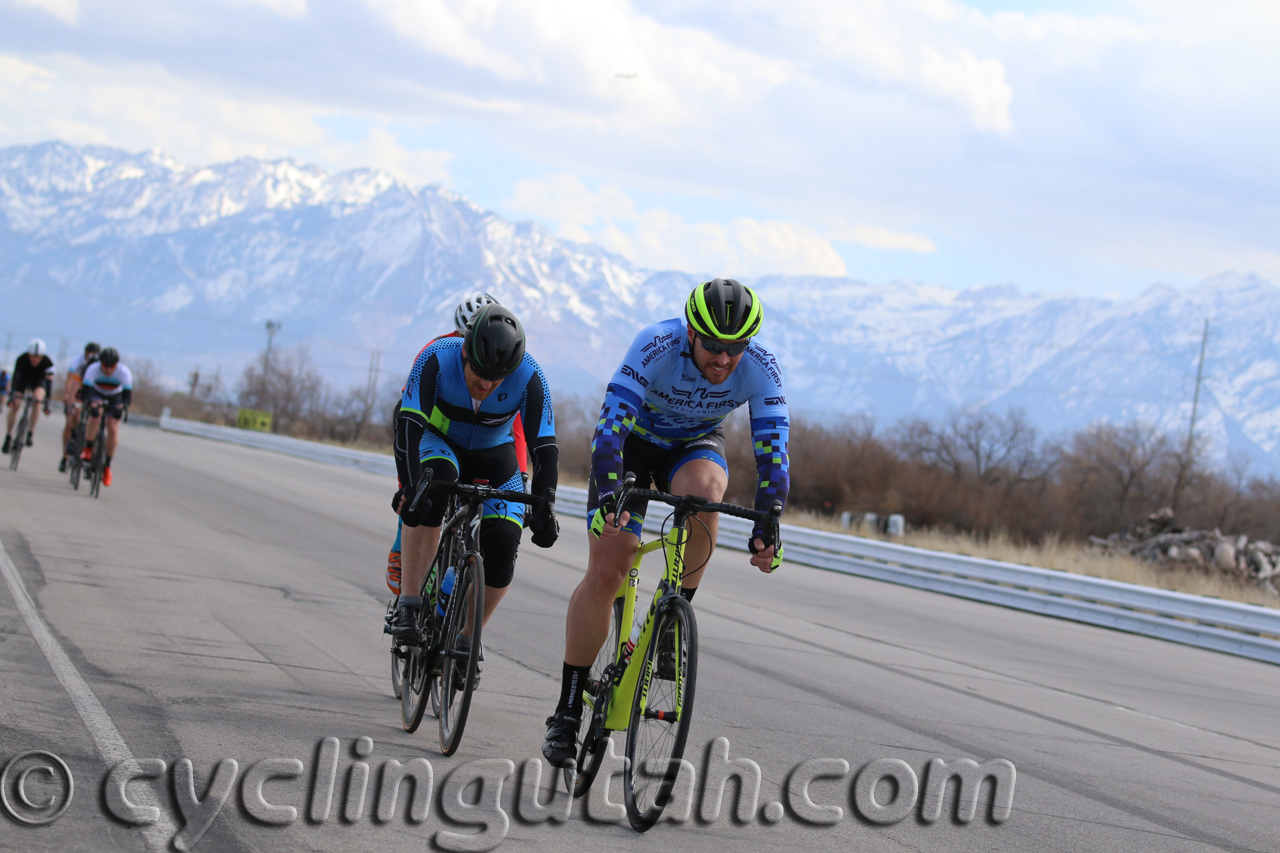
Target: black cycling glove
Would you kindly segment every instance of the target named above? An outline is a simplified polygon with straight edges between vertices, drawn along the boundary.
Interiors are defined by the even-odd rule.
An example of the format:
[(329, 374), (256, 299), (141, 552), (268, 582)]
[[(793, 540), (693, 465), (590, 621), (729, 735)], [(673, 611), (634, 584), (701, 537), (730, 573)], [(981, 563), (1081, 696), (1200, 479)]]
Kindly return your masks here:
[(541, 548), (551, 548), (558, 539), (559, 527), (553, 504), (549, 503), (534, 511), (528, 519), (527, 524), (532, 533), (532, 543)]
[(405, 525), (409, 527), (416, 527), (426, 523), (426, 517), (432, 506), (432, 502), (425, 493), (418, 501), (417, 507), (411, 513), (410, 508), (414, 492), (404, 488), (399, 488), (394, 496), (392, 506)]

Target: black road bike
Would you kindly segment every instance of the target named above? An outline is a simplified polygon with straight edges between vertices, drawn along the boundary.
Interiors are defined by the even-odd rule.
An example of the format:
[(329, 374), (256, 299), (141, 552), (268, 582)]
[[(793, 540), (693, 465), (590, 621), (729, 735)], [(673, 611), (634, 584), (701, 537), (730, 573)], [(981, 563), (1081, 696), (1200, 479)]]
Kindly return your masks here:
[(21, 453), (26, 445), (26, 441), (31, 429), (31, 414), (33, 406), (39, 405), (33, 394), (29, 392), (23, 392), (24, 402), (22, 412), (17, 422), (13, 440), (11, 444), (9, 466), (11, 470), (18, 470)]
[(107, 428), (107, 421), (112, 408), (107, 401), (95, 400), (89, 402), (85, 407), (90, 409), (89, 418), (99, 418), (99, 424), (90, 460), (80, 462), (85, 466), (90, 486), (90, 495), (98, 499), (106, 466)]
[(78, 489), (84, 467), (81, 457), (86, 443), (87, 426), (90, 415), (90, 406), (86, 403), (81, 403), (78, 422), (73, 432), (72, 439), (66, 450), (69, 455), (69, 479), (73, 489)]
[[(449, 499), (437, 552), (420, 591), (423, 602), (417, 625), (420, 642), (412, 644), (398, 643), (392, 646), (392, 683), (401, 701), (403, 728), (409, 732), (417, 731), (429, 702), (439, 721), (440, 749), (445, 756), (452, 756), (460, 745), (478, 676), (484, 606), (485, 571), (477, 539), (485, 501), (519, 502), (534, 507), (545, 506), (545, 499), (522, 492), (498, 489), (483, 483), (433, 482), (428, 469), (409, 500), (412, 512), (429, 489), (432, 498)], [(452, 568), (452, 587), (444, 589)], [(394, 609), (389, 608), (388, 625)]]

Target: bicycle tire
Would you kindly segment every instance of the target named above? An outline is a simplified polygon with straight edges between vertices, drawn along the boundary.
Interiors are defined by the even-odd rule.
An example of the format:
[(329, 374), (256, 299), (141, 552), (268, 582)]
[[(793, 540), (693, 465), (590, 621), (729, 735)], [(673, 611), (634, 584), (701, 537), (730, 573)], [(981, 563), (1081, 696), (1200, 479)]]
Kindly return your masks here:
[[(656, 823), (669, 800), (679, 769), (691, 722), (696, 680), (697, 630), (692, 608), (684, 598), (674, 594), (660, 602), (634, 694), (627, 732), (626, 755), (629, 761), (624, 772), (624, 800), (629, 822), (636, 831), (644, 832)], [(672, 648), (674, 654), (670, 665), (675, 679), (661, 678), (657, 672), (664, 645)]]
[[(400, 645), (393, 639), (390, 651), (392, 691), (395, 699), (402, 700), (403, 696), (404, 668), (404, 661), (405, 653)], [(387, 614), (388, 619), (394, 614), (396, 598), (388, 601)]]
[(437, 719), (440, 717), (441, 697), (440, 699), (440, 680), (438, 676), (431, 680), (429, 693), (430, 695), (430, 705), (432, 713)]
[(99, 497), (105, 466), (107, 436), (105, 418), (103, 418), (93, 450), (90, 474), (90, 493), (95, 499)]
[(16, 471), (18, 468), (21, 454), (25, 446), (26, 437), (29, 430), (29, 420), (30, 404), (24, 404), (24, 409), (16, 427), (15, 437), (10, 450), (10, 469)]
[[(478, 553), (465, 554), (455, 566), (455, 579), (445, 616), (442, 669), (440, 676), (440, 707), (439, 718), (441, 751), (446, 756), (453, 756), (461, 742), (475, 686), (481, 642), (484, 601), (484, 574), (483, 561)], [(471, 617), (472, 629), (469, 652), (464, 655), (457, 649), (458, 635), (467, 622), (468, 611)]]
[(429, 680), (430, 658), (428, 651), (417, 645), (405, 646), (404, 670), (401, 703), (403, 729), (409, 733), (415, 732), (420, 725), (426, 704), (425, 691)]
[(566, 787), (576, 799), (584, 796), (590, 789), (604, 756), (603, 740), (610, 736), (602, 727), (607, 707), (607, 700), (613, 686), (599, 684), (605, 667), (614, 662), (617, 656), (624, 602), (622, 597), (614, 598), (608, 635), (591, 667), (589, 678), (594, 687), (594, 707), (590, 716), (585, 719), (579, 729), (576, 769), (567, 768), (563, 771)]
[(69, 478), (73, 489), (78, 490), (83, 468), (81, 456), (85, 445), (86, 422), (87, 416), (87, 406), (83, 410), (73, 434), (69, 464)]

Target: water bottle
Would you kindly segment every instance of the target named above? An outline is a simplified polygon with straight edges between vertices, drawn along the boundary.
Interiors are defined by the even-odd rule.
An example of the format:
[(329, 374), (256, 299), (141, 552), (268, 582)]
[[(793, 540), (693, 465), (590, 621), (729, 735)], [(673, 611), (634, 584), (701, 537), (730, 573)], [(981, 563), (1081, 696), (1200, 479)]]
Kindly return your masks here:
[(442, 617), (444, 616), (450, 595), (454, 586), (455, 574), (454, 569), (451, 565), (447, 571), (441, 584), (441, 593), (437, 607), (437, 613)]
[(631, 657), (639, 638), (642, 627), (642, 623), (638, 621), (634, 625), (629, 639), (624, 646), (624, 656), (627, 660)]

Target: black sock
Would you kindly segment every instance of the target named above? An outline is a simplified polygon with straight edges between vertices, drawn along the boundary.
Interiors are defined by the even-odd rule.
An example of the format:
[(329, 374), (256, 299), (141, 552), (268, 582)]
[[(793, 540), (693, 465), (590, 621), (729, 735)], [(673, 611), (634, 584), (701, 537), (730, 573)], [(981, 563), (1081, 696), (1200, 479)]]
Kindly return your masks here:
[(590, 670), (590, 666), (573, 666), (565, 662), (563, 666), (561, 695), (557, 707), (557, 712), (564, 712), (580, 717), (582, 713), (582, 692), (588, 679)]
[(105, 467), (106, 467), (110, 468), (112, 459), (111, 455), (106, 457)]
[(691, 603), (694, 596), (697, 591), (698, 587), (683, 587), (681, 590), (681, 594), (685, 599), (687, 601)]

